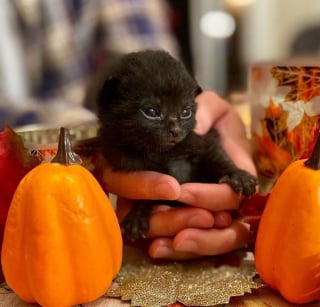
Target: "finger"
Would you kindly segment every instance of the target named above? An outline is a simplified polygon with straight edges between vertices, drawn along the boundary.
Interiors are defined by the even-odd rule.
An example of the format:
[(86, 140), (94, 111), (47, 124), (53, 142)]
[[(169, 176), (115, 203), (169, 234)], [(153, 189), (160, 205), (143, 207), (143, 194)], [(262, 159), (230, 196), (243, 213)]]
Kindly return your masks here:
[(173, 245), (173, 239), (171, 238), (157, 238), (152, 241), (149, 247), (148, 254), (149, 252), (150, 257), (157, 259), (164, 259), (181, 260), (199, 258), (201, 257), (201, 255), (194, 253), (187, 253), (183, 252), (175, 251)]
[(148, 237), (170, 236), (174, 235), (183, 229), (192, 227), (197, 228), (212, 228), (214, 225), (214, 217), (212, 213), (207, 210), (199, 208), (188, 207), (174, 208), (167, 207), (166, 211), (163, 209), (156, 212), (151, 216), (150, 223), (150, 227)]
[(103, 179), (106, 189), (111, 193), (132, 199), (157, 199), (174, 200), (179, 196), (181, 189), (179, 184), (175, 178), (168, 175), (150, 171), (132, 172), (125, 173), (123, 172), (113, 172), (108, 166), (104, 170)]
[(197, 119), (196, 123), (197, 123), (194, 131), (199, 134), (203, 134), (207, 133), (214, 123), (230, 109), (230, 105), (224, 100), (215, 93), (210, 91), (205, 91), (196, 97), (197, 106), (196, 119)]
[(231, 213), (228, 211), (217, 211), (219, 212), (214, 212), (214, 227), (217, 228), (222, 228), (229, 227), (232, 223), (233, 220), (232, 217)]
[(250, 225), (239, 221), (240, 220), (234, 220), (230, 227), (220, 229), (214, 228), (209, 230), (193, 229), (186, 229), (177, 234), (173, 242), (173, 246), (175, 251), (194, 254), (195, 253), (202, 255), (214, 255), (226, 253), (246, 245), (251, 236)]
[(192, 183), (186, 183), (181, 186), (181, 192), (180, 196), (178, 200), (184, 203), (198, 207), (204, 208), (213, 211), (233, 210), (238, 208), (241, 201), (243, 197), (234, 192), (232, 188), (227, 184), (214, 184)]
[(172, 238), (160, 238), (153, 240), (149, 248), (149, 255), (154, 258), (179, 259), (190, 259), (227, 253), (231, 251), (246, 245), (251, 237), (251, 234), (249, 225), (235, 220), (230, 227), (222, 229), (216, 229), (216, 228), (204, 230), (191, 228), (182, 231)]

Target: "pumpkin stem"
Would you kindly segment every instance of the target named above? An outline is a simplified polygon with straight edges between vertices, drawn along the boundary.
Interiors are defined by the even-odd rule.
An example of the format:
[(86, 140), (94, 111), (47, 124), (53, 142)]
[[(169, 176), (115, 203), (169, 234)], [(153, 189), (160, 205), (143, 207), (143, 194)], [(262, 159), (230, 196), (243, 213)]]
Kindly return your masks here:
[(54, 162), (66, 165), (77, 164), (81, 164), (82, 162), (80, 156), (73, 152), (70, 138), (70, 134), (69, 129), (62, 127), (60, 129), (58, 148), (57, 154), (55, 156), (50, 162)]
[(315, 170), (319, 170), (320, 168), (320, 134), (317, 139), (316, 144), (315, 144), (311, 155), (308, 160), (305, 161), (304, 164), (309, 167)]

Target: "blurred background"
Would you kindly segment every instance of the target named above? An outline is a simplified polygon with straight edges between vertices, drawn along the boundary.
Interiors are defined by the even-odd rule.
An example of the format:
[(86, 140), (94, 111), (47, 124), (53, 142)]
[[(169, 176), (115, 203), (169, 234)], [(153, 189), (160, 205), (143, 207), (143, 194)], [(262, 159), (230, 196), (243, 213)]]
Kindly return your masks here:
[(269, 61), (276, 61), (285, 63), (288, 58), (305, 55), (312, 56), (320, 55), (320, 1), (314, 0), (226, 0), (214, 0), (182, 1), (170, 1), (177, 7), (177, 3), (185, 2), (187, 7), (190, 33), (190, 44), (192, 55), (192, 63), (195, 74), (200, 82), (206, 88), (212, 89), (223, 95), (228, 95), (231, 91), (244, 90), (247, 84), (248, 67), (252, 62)]
[(0, 128), (7, 124), (18, 126), (39, 123), (51, 125), (70, 124), (94, 120), (94, 96), (103, 70), (119, 54), (146, 48), (163, 48), (180, 58), (194, 75), (204, 89), (214, 90), (222, 96), (234, 101), (238, 99), (243, 100), (243, 94), (247, 90), (248, 70), (252, 62), (275, 61), (285, 64), (287, 59), (297, 56), (318, 56), (320, 52), (320, 0), (312, 0), (145, 0), (86, 0), (0, 0)]

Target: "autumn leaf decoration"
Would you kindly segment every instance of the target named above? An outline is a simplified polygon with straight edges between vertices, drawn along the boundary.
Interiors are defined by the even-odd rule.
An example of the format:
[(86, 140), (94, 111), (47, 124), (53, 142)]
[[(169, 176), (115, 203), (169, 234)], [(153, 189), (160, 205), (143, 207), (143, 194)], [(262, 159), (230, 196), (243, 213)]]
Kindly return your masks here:
[(320, 67), (314, 67), (306, 66), (308, 67), (286, 66), (276, 66), (271, 68), (271, 73), (274, 78), (278, 80), (278, 86), (290, 86), (291, 89), (286, 96), (286, 101), (291, 101), (293, 102), (301, 100), (305, 102), (309, 101), (320, 94)]
[(297, 159), (307, 158), (311, 153), (319, 132), (320, 97), (320, 67), (310, 66), (275, 66), (270, 69), (271, 76), (278, 81), (278, 87), (287, 87), (288, 91), (281, 100), (274, 101), (273, 97), (270, 97), (269, 105), (265, 109), (265, 116), (260, 121), (262, 134), (260, 135), (253, 133), (253, 146), (256, 152), (257, 159), (256, 163), (259, 170), (265, 177), (277, 177), (287, 167), (289, 163)]

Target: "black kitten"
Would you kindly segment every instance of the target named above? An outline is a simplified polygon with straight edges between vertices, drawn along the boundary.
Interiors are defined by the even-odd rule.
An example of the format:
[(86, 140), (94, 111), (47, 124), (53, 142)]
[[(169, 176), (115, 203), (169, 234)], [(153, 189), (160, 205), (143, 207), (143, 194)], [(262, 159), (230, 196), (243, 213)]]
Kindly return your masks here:
[[(172, 175), (181, 183), (188, 182), (216, 183), (221, 182), (229, 183), (235, 192), (247, 196), (254, 194), (257, 182), (255, 177), (243, 170), (237, 168), (221, 147), (217, 131), (212, 129), (205, 135), (201, 136), (194, 133), (196, 108), (195, 97), (201, 92), (201, 88), (189, 74), (181, 63), (170, 56), (167, 52), (147, 50), (126, 55), (115, 65), (101, 90), (98, 101), (98, 114), (101, 126), (99, 135), (102, 145), (103, 156), (115, 171), (130, 171), (151, 170)], [(149, 218), (152, 211), (152, 204), (168, 202), (169, 201), (153, 201), (139, 200), (122, 224), (122, 228), (127, 236), (133, 239), (143, 236), (148, 232)], [(178, 202), (169, 202), (172, 206)]]

